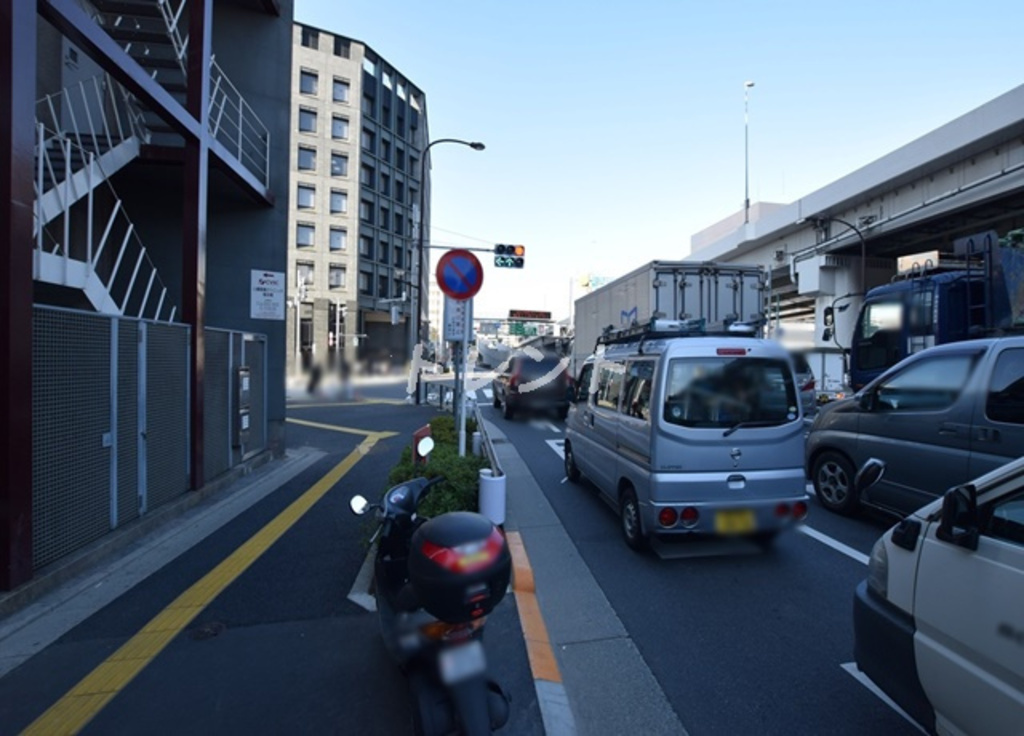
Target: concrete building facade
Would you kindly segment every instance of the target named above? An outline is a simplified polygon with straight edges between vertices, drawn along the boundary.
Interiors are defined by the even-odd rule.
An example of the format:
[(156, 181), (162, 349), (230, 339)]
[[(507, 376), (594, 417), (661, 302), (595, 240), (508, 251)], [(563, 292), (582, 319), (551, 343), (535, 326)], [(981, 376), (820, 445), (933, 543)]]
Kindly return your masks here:
[(411, 292), (417, 277), (414, 266), (423, 170), (421, 154), (428, 139), (425, 94), (365, 43), (332, 32), (297, 23), (293, 29), (288, 262), (287, 374), (301, 373), (315, 365), (334, 369), (340, 356), (377, 367), (408, 361)]

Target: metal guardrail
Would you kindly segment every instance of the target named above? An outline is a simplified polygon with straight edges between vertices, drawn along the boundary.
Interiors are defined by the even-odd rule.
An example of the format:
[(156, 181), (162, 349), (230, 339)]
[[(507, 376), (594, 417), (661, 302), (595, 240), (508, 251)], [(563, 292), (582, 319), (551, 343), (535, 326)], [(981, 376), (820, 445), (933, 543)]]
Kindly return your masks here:
[(477, 424), (477, 430), (481, 436), (481, 447), (491, 467), (493, 477), (500, 477), (505, 475), (494, 449), (492, 441), (487, 431), (479, 405), (474, 404), (474, 414)]

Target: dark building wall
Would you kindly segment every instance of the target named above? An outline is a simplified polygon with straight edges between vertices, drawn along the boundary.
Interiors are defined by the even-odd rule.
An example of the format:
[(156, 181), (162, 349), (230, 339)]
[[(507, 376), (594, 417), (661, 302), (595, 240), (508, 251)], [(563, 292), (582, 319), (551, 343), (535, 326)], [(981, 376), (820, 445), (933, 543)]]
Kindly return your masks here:
[(215, 5), (212, 46), (218, 63), (270, 133), (270, 188), (276, 201), (273, 207), (262, 207), (242, 198), (210, 198), (207, 252), (207, 324), (264, 333), (268, 339), (268, 397), (269, 441), (276, 451), (283, 451), (285, 408), (284, 366), (286, 342), (285, 321), (250, 320), (251, 270), (287, 271), (289, 180), (289, 143), (293, 2), (282, 0), (280, 17), (272, 17), (257, 9), (258, 3), (240, 7), (219, 3)]

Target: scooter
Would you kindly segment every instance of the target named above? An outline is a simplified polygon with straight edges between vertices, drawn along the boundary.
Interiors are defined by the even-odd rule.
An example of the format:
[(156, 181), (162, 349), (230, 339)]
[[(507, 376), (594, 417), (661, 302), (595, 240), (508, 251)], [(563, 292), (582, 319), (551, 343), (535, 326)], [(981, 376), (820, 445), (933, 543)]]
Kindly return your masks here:
[[(414, 731), (421, 736), (456, 734), (475, 736), (489, 734), (505, 725), (510, 714), (510, 700), (497, 683), (489, 678), (482, 640), (486, 617), (503, 598), (511, 575), (511, 556), (503, 534), (488, 518), (472, 512), (450, 512), (428, 520), (416, 516), (419, 504), (443, 478), (415, 478), (387, 490), (379, 504), (371, 504), (361, 496), (354, 496), (349, 505), (357, 516), (374, 509), (380, 522), (372, 540), (376, 545), (374, 576), (376, 604), (385, 646), (408, 677), (414, 700)], [(426, 456), (432, 448), (432, 440), (425, 438), (418, 447), (421, 456)]]

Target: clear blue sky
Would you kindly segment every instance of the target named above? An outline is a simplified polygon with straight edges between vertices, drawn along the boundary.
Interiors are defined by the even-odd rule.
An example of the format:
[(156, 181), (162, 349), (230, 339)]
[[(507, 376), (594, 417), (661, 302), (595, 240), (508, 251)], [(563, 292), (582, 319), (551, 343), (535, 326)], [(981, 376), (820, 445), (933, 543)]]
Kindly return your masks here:
[(750, 200), (790, 203), (1024, 83), (1019, 47), (1024, 11), (1021, 0), (838, 3), (826, 0), (732, 1), (648, 0), (614, 3), (597, 0), (520, 0), (514, 3), (456, 0), (296, 0), (295, 18), (364, 41), (426, 93), (431, 138), (454, 137), (486, 142), (485, 152), (448, 144), (433, 148), (433, 243), (485, 247), (500, 241), (527, 245), (527, 267), (521, 271), (494, 269), (485, 255), (485, 284), (475, 303), (477, 316), (504, 316), (509, 308), (548, 310), (563, 318), (568, 313), (571, 281), (586, 273), (615, 277), (652, 259), (685, 259), (692, 234), (742, 209), (744, 188), (743, 82), (750, 79)]

